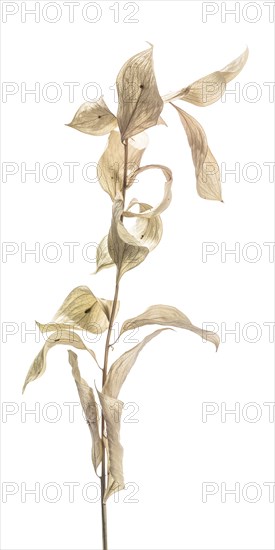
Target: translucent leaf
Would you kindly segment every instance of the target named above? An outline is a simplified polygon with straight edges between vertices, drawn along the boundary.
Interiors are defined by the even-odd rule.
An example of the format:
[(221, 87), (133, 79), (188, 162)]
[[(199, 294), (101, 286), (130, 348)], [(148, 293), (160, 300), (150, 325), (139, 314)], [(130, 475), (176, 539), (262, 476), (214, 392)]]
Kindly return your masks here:
[(220, 341), (219, 337), (215, 332), (203, 330), (193, 325), (186, 315), (176, 308), (172, 306), (164, 305), (152, 305), (145, 312), (136, 317), (130, 319), (124, 322), (121, 329), (120, 334), (121, 335), (125, 332), (141, 326), (158, 324), (159, 325), (166, 325), (189, 330), (199, 335), (205, 340), (212, 342), (215, 346), (217, 351)]
[(124, 489), (124, 484), (123, 467), (122, 463), (123, 459), (123, 448), (120, 442), (120, 432), (121, 416), (124, 403), (98, 391), (100, 401), (104, 417), (106, 423), (108, 446), (109, 473), (111, 477), (108, 481), (108, 486), (104, 496), (104, 503), (107, 499), (114, 491)]
[(174, 93), (170, 93), (163, 97), (164, 102), (179, 99), (189, 102), (198, 106), (207, 106), (213, 104), (221, 98), (226, 89), (226, 84), (235, 78), (242, 70), (247, 60), (249, 52), (248, 47), (241, 55), (219, 71), (216, 71), (194, 82), (190, 85)]
[(163, 329), (159, 329), (144, 338), (141, 342), (118, 358), (113, 364), (110, 369), (105, 383), (103, 389), (103, 393), (115, 399), (117, 398), (121, 388), (124, 382), (136, 360), (140, 352), (148, 342), (157, 336), (163, 331), (170, 329), (165, 328)]
[(92, 460), (95, 471), (97, 471), (97, 469), (102, 460), (102, 441), (99, 434), (99, 420), (97, 403), (96, 403), (93, 390), (81, 376), (78, 366), (78, 359), (76, 354), (72, 351), (68, 350), (70, 364), (72, 368), (72, 372), (77, 388), (80, 400), (91, 435), (92, 439)]
[[(112, 301), (96, 298), (89, 288), (85, 286), (79, 286), (72, 290), (65, 300), (55, 316), (55, 321), (58, 323), (72, 323), (75, 329), (84, 329), (92, 333), (100, 334), (108, 328), (110, 312), (112, 305)], [(119, 307), (119, 303), (116, 312), (117, 313)]]
[[(139, 213), (133, 213), (134, 216), (137, 217), (134, 226), (129, 229), (129, 231), (136, 239), (140, 244), (147, 247), (151, 251), (158, 245), (161, 239), (163, 230), (162, 222), (160, 216), (156, 215), (149, 218), (147, 217), (139, 217)], [(138, 205), (140, 213), (147, 212), (153, 207), (146, 203), (140, 203), (135, 199), (132, 200), (127, 209), (127, 214), (130, 210), (129, 209), (136, 205)]]
[[(133, 236), (140, 245), (147, 248), (151, 251), (157, 246), (161, 239), (163, 230), (162, 227), (162, 222), (160, 216), (153, 216), (149, 218), (140, 218), (136, 216), (137, 218), (134, 225), (129, 229), (129, 233)], [(109, 253), (108, 246), (108, 234), (102, 240), (97, 249), (97, 265), (95, 273), (96, 273), (103, 269), (111, 267), (115, 265)], [(135, 199), (128, 205), (127, 212), (131, 207), (138, 205), (140, 213), (145, 212), (153, 208), (148, 203), (140, 203)]]
[(116, 81), (118, 93), (118, 110), (117, 119), (121, 134), (122, 141), (157, 124), (161, 112), (163, 107), (163, 102), (158, 90), (153, 67), (153, 47), (150, 48), (135, 55), (128, 60), (123, 66), (119, 73)]
[[(161, 202), (157, 207), (153, 208), (150, 207), (150, 209), (141, 213), (137, 214), (127, 210), (123, 212), (123, 216), (128, 217), (132, 217), (149, 218), (157, 215), (161, 213), (166, 209), (167, 209), (170, 204), (172, 196), (171, 188), (173, 183), (172, 174), (171, 170), (165, 166), (156, 164), (156, 165), (151, 164), (141, 167), (133, 174), (132, 179), (135, 179), (137, 175), (145, 171), (152, 169), (160, 169), (163, 173), (166, 179), (163, 198)], [(131, 178), (129, 182), (131, 185)]]
[(134, 268), (142, 262), (143, 262), (149, 252), (149, 248), (140, 245), (138, 240), (128, 232), (122, 223), (121, 218), (123, 211), (123, 201), (121, 196), (118, 196), (113, 205), (113, 211), (112, 222), (108, 238), (108, 247), (110, 256), (116, 265), (118, 270), (118, 281), (124, 273)]
[[(104, 152), (99, 161), (97, 169), (97, 177), (102, 187), (110, 196), (114, 200), (117, 192), (123, 190), (124, 158), (125, 147), (121, 142), (121, 137), (119, 132), (113, 131), (110, 134), (107, 147)], [(148, 139), (145, 133), (143, 132), (128, 140), (128, 163), (127, 161), (128, 170), (127, 177), (130, 179), (132, 175), (140, 165), (142, 156), (148, 143)]]
[(117, 126), (117, 119), (108, 108), (102, 97), (96, 102), (85, 102), (77, 111), (71, 123), (66, 125), (87, 134), (98, 136), (107, 134)]
[(46, 369), (46, 360), (48, 351), (53, 347), (60, 344), (72, 346), (75, 348), (82, 350), (86, 350), (92, 355), (93, 359), (97, 362), (95, 354), (92, 350), (86, 347), (79, 335), (72, 331), (64, 330), (58, 330), (50, 335), (46, 341), (43, 347), (38, 354), (34, 360), (27, 374), (23, 388), (23, 393), (26, 387), (29, 382), (33, 381), (42, 376)]
[(206, 135), (202, 127), (197, 120), (178, 107), (172, 104), (178, 113), (183, 126), (186, 132), (189, 144), (191, 148), (193, 162), (195, 167), (196, 181), (196, 186), (199, 196), (205, 199), (216, 200), (222, 201), (220, 177), (220, 172), (219, 167), (208, 145)]
[(112, 476), (110, 469), (110, 457), (108, 441), (107, 437), (103, 436), (103, 440), (106, 451), (107, 457), (107, 465), (108, 479), (107, 486), (105, 490), (103, 502), (106, 503), (107, 499), (115, 492), (125, 487), (119, 487), (119, 486)]
[(106, 235), (102, 240), (98, 246), (97, 248), (96, 257), (96, 269), (95, 273), (99, 272), (100, 270), (114, 266), (114, 263), (109, 253), (108, 244), (108, 235)]

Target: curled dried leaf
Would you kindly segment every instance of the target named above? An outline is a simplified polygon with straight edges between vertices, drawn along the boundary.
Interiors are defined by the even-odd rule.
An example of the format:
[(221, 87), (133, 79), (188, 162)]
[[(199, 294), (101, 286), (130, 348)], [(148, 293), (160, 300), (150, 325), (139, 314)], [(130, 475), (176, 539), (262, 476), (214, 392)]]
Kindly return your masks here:
[(93, 390), (81, 376), (79, 371), (77, 355), (72, 351), (68, 349), (69, 358), (69, 362), (72, 368), (72, 374), (75, 380), (80, 400), (91, 435), (92, 439), (92, 462), (96, 473), (98, 467), (102, 460), (102, 441), (99, 434), (99, 419), (97, 403), (96, 403)]
[[(167, 167), (162, 165), (157, 165), (152, 164), (141, 167), (133, 174), (132, 179), (135, 179), (137, 175), (145, 171), (152, 169), (160, 169), (163, 173), (166, 179), (163, 198), (159, 205), (153, 209), (151, 206), (149, 210), (145, 210), (139, 213), (134, 213), (129, 210), (123, 211), (123, 216), (127, 217), (131, 217), (150, 218), (159, 214), (169, 207), (171, 201), (172, 195), (171, 189), (173, 181), (172, 174), (171, 170)], [(128, 186), (132, 183), (130, 178)]]
[(124, 382), (136, 360), (140, 352), (148, 342), (157, 336), (163, 331), (170, 329), (165, 328), (163, 329), (159, 329), (144, 338), (141, 342), (131, 349), (119, 357), (113, 364), (110, 369), (105, 383), (103, 389), (104, 394), (116, 399)]
[(124, 488), (123, 463), (122, 465), (123, 457), (123, 448), (120, 442), (120, 431), (121, 417), (123, 406), (123, 402), (98, 391), (101, 406), (106, 424), (107, 432), (108, 450), (109, 472), (108, 486), (104, 496), (104, 503), (111, 494)]
[(116, 265), (118, 272), (118, 281), (122, 276), (123, 274), (139, 265), (145, 259), (149, 252), (149, 248), (140, 245), (139, 241), (132, 235), (128, 232), (121, 221), (121, 217), (123, 212), (123, 199), (119, 194), (113, 205), (113, 213), (111, 226), (108, 238), (108, 248), (110, 256)]
[(120, 331), (120, 335), (127, 331), (138, 327), (157, 324), (158, 325), (163, 325), (186, 329), (191, 331), (199, 335), (205, 340), (212, 342), (215, 346), (217, 351), (220, 340), (218, 334), (214, 333), (214, 332), (201, 329), (192, 324), (188, 317), (178, 309), (172, 306), (158, 304), (149, 307), (146, 311), (139, 315), (124, 322)]
[[(58, 323), (64, 323), (72, 324), (75, 329), (84, 329), (92, 333), (99, 334), (107, 330), (109, 323), (110, 312), (112, 305), (112, 301), (96, 298), (88, 287), (84, 286), (79, 286), (71, 291), (56, 314), (54, 319)], [(116, 313), (118, 312), (119, 304), (118, 302)]]
[(60, 344), (65, 345), (72, 346), (75, 348), (88, 351), (96, 362), (98, 365), (96, 358), (95, 353), (85, 345), (79, 335), (71, 330), (59, 330), (54, 332), (49, 336), (44, 345), (34, 360), (27, 374), (23, 388), (23, 393), (25, 389), (29, 382), (33, 381), (42, 376), (46, 369), (46, 360), (48, 351), (53, 347)]
[(72, 121), (66, 125), (84, 133), (92, 135), (99, 136), (107, 134), (117, 126), (117, 118), (111, 113), (102, 97), (96, 102), (87, 102), (83, 103), (76, 113)]
[(246, 63), (249, 52), (248, 48), (241, 54), (241, 55), (219, 71), (216, 71), (194, 82), (188, 86), (174, 93), (170, 93), (163, 97), (164, 102), (168, 102), (172, 100), (180, 99), (191, 103), (198, 106), (207, 106), (213, 104), (221, 98), (226, 89), (226, 84), (235, 78), (241, 71)]
[[(114, 201), (117, 191), (122, 192), (123, 186), (124, 162), (124, 150), (125, 148), (121, 141), (120, 133), (116, 131), (112, 131), (109, 137), (107, 147), (104, 152), (99, 161), (97, 169), (97, 177), (102, 187), (110, 196)], [(128, 147), (127, 176), (130, 180), (133, 174), (140, 165), (142, 156), (148, 143), (148, 139), (145, 133), (143, 132), (128, 140)]]
[[(129, 229), (129, 232), (137, 239), (139, 243), (147, 247), (151, 251), (158, 245), (162, 237), (163, 229), (161, 217), (157, 215), (149, 217), (142, 217), (133, 213), (137, 218), (133, 227)], [(154, 208), (152, 206), (146, 203), (140, 203), (134, 198), (130, 203), (127, 209), (128, 213), (133, 206), (138, 205), (140, 213), (145, 213), (152, 210)]]
[(97, 248), (96, 257), (96, 269), (95, 273), (98, 273), (100, 270), (114, 266), (114, 263), (109, 253), (108, 244), (108, 235), (106, 235), (101, 241)]
[(157, 124), (163, 107), (163, 102), (158, 90), (153, 67), (153, 47), (150, 48), (135, 55), (126, 62), (121, 69), (117, 77), (118, 107), (117, 119), (121, 134), (121, 140), (123, 141)]
[(220, 174), (219, 166), (208, 145), (206, 135), (202, 127), (196, 119), (175, 105), (171, 103), (178, 113), (183, 126), (186, 132), (189, 144), (191, 149), (193, 161), (195, 167), (196, 181), (196, 186), (199, 196), (206, 199), (222, 201)]

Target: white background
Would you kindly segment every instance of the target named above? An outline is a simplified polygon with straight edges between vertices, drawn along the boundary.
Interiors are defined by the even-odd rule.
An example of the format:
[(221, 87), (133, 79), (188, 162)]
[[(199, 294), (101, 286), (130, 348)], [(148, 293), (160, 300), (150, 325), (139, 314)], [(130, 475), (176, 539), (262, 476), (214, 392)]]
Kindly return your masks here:
[[(91, 137), (65, 127), (83, 101), (82, 88), (88, 82), (98, 83), (111, 110), (116, 111), (113, 86), (119, 69), (130, 56), (146, 48), (146, 40), (154, 44), (155, 71), (161, 95), (176, 90), (213, 71), (222, 68), (249, 46), (250, 54), (247, 64), (236, 80), (240, 90), (240, 102), (233, 94), (205, 109), (180, 101), (178, 105), (197, 118), (205, 129), (212, 152), (228, 169), (254, 162), (263, 172), (253, 184), (253, 169), (237, 183), (235, 175), (228, 175), (223, 185), (224, 204), (203, 200), (196, 194), (194, 170), (187, 139), (176, 113), (167, 105), (162, 114), (168, 125), (148, 130), (150, 142), (142, 163), (162, 163), (173, 169), (173, 203), (163, 215), (164, 233), (161, 244), (140, 267), (126, 274), (121, 283), (119, 323), (142, 312), (150, 304), (161, 303), (177, 306), (198, 326), (211, 321), (230, 330), (240, 323), (240, 341), (233, 335), (225, 336), (217, 354), (210, 343), (203, 343), (195, 334), (178, 330), (164, 333), (145, 348), (121, 391), (121, 400), (136, 404), (133, 418), (139, 422), (123, 422), (121, 432), (126, 483), (133, 482), (138, 502), (127, 502), (132, 487), (119, 494), (119, 503), (108, 502), (109, 550), (234, 550), (274, 548), (274, 508), (262, 483), (274, 481), (273, 427), (263, 402), (274, 402), (272, 347), (265, 323), (273, 322), (273, 267), (263, 242), (273, 242), (273, 188), (265, 162), (273, 161), (272, 107), (265, 82), (272, 82), (273, 25), (269, 22), (267, 6), (256, 4), (263, 15), (255, 22), (256, 7), (242, 13), (238, 23), (232, 15), (222, 22), (221, 11), (202, 22), (202, 2), (145, 2), (137, 2), (136, 22), (123, 22), (132, 9), (119, 1), (119, 22), (114, 22), (113, 2), (100, 2), (101, 18), (95, 23), (86, 22), (81, 11), (86, 2), (75, 8), (75, 22), (68, 22), (68, 10), (61, 1), (62, 18), (54, 24), (28, 16), (25, 24), (19, 20), (23, 2), (12, 3), (20, 9), (2, 25), (4, 49), (2, 81), (18, 83), (19, 92), (9, 96), (2, 106), (5, 131), (2, 154), (2, 162), (26, 163), (30, 169), (37, 161), (41, 167), (52, 161), (61, 164), (62, 179), (54, 183), (29, 175), (23, 183), (20, 171), (2, 184), (2, 241), (18, 243), (19, 250), (3, 264), (2, 320), (15, 329), (2, 346), (2, 401), (17, 404), (19, 411), (2, 424), (2, 482), (18, 484), (18, 491), (3, 504), (2, 548), (6, 550), (100, 549), (101, 542), (100, 504), (86, 502), (81, 493), (84, 484), (98, 481), (90, 464), (90, 435), (78, 409), (71, 424), (65, 402), (77, 402), (78, 398), (64, 347), (49, 352), (47, 373), (28, 387), (23, 399), (20, 392), (28, 367), (41, 347), (33, 334), (25, 334), (24, 327), (34, 329), (34, 319), (48, 323), (71, 289), (87, 283), (96, 295), (112, 299), (114, 283), (114, 269), (91, 275), (94, 268), (80, 253), (87, 242), (98, 243), (109, 229), (112, 202), (97, 183), (86, 182), (80, 168), (88, 162), (98, 162), (108, 137)], [(249, 422), (245, 413), (237, 423), (231, 414), (221, 423), (221, 401), (228, 408), (256, 401), (263, 412), (258, 422)], [(149, 173), (135, 187), (131, 195), (155, 205), (162, 194), (163, 179), (155, 179), (151, 185)], [(221, 503), (221, 482), (230, 490), (239, 482), (241, 489), (249, 482), (262, 487), (262, 496), (254, 503), (228, 495), (225, 503)], [(252, 249), (237, 260), (232, 254), (221, 262), (221, 242), (230, 248), (258, 242), (263, 256), (256, 262), (247, 261)], [(22, 484), (42, 490), (50, 482), (60, 485), (62, 498), (56, 503), (47, 502), (56, 495), (54, 490), (37, 504), (30, 494), (22, 504)], [(78, 352), (83, 376), (100, 387), (99, 373), (84, 352)], [(48, 242), (56, 242), (63, 254), (55, 264), (42, 256), (42, 249)], [(61, 98), (54, 103), (41, 95), (44, 85), (54, 81), (61, 89)], [(202, 423), (202, 402), (217, 402), (220, 411)], [(203, 242), (216, 242), (220, 251), (202, 263)], [(218, 493), (202, 503), (202, 483), (218, 483)], [(36, 241), (42, 246), (37, 263), (31, 254), (22, 262), (22, 249), (33, 247)], [(32, 94), (23, 103), (21, 89), (34, 87), (36, 81), (42, 86), (36, 102)], [(79, 162), (74, 183), (69, 183), (66, 162)], [(33, 408), (37, 401), (38, 423), (31, 414), (22, 422), (24, 407)], [(69, 263), (66, 242), (77, 242), (74, 261)], [(64, 82), (79, 82), (71, 103)], [(74, 503), (69, 502), (66, 482), (76, 482)], [(114, 358), (134, 344), (122, 341), (113, 351)], [(91, 345), (102, 361), (104, 340)], [(49, 417), (60, 409), (63, 415), (58, 422), (49, 422)], [(257, 102), (250, 99), (258, 87), (262, 93)], [(150, 332), (149, 328), (138, 331), (137, 341)], [(43, 409), (48, 402), (56, 403), (55, 408)], [(252, 322), (251, 332), (242, 329)], [(253, 81), (257, 87), (243, 88)], [(55, 12), (49, 9), (48, 18), (53, 18)], [(235, 80), (227, 88), (235, 90)], [(255, 416), (255, 408), (247, 413)]]

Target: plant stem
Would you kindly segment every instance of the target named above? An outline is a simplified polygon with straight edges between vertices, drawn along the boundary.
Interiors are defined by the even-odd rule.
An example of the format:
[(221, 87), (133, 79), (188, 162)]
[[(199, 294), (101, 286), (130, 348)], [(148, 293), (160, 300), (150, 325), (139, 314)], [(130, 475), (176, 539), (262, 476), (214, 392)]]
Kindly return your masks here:
[[(105, 420), (102, 412), (101, 432), (102, 440), (102, 457), (101, 480), (101, 504), (102, 526), (102, 532), (103, 550), (108, 550), (107, 531), (107, 514), (106, 503), (103, 502), (106, 486), (106, 478), (107, 474), (106, 469), (106, 451), (103, 439), (105, 432)], [(104, 362), (102, 378), (102, 389), (107, 378), (108, 362), (111, 335), (117, 307), (119, 290), (119, 284), (118, 275), (117, 273), (115, 290), (109, 324), (106, 340), (104, 358)], [(126, 190), (127, 180), (128, 158), (128, 141), (126, 138), (124, 146), (124, 162), (123, 185), (122, 193), (123, 197), (123, 206), (124, 206)]]

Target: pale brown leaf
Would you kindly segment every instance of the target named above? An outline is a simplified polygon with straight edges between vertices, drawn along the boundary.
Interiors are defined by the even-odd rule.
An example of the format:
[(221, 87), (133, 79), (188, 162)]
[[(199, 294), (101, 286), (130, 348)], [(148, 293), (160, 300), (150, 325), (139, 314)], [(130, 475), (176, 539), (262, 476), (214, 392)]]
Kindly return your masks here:
[(195, 167), (196, 181), (196, 186), (199, 196), (206, 199), (222, 201), (220, 174), (219, 166), (208, 145), (206, 135), (202, 127), (196, 119), (175, 105), (171, 103), (178, 113), (183, 126), (186, 132), (189, 144), (191, 149), (193, 161)]
[[(109, 137), (107, 147), (104, 152), (99, 161), (97, 169), (97, 177), (102, 187), (110, 196), (114, 200), (117, 192), (123, 190), (124, 160), (124, 146), (121, 142), (121, 138), (120, 133), (116, 131), (112, 131)], [(127, 176), (130, 180), (134, 172), (139, 168), (142, 156), (148, 143), (148, 139), (145, 133), (141, 133), (128, 140), (128, 149)]]
[(201, 329), (198, 327), (194, 326), (186, 315), (176, 308), (172, 306), (158, 304), (149, 307), (146, 311), (139, 315), (124, 322), (121, 329), (120, 334), (121, 336), (124, 332), (146, 325), (166, 325), (189, 330), (199, 335), (205, 340), (212, 342), (215, 346), (217, 351), (220, 341), (219, 336), (214, 332)]
[(117, 398), (121, 388), (124, 382), (136, 360), (140, 352), (148, 342), (160, 334), (163, 330), (170, 330), (167, 328), (159, 329), (144, 338), (141, 342), (118, 358), (113, 364), (110, 369), (105, 383), (103, 389), (103, 393), (115, 399)]
[(123, 448), (120, 442), (120, 431), (121, 417), (123, 406), (123, 402), (98, 391), (101, 406), (106, 424), (108, 445), (109, 472), (111, 477), (108, 481), (108, 486), (104, 496), (104, 503), (107, 499), (114, 491), (118, 491), (124, 488), (123, 463), (122, 465), (123, 457)]
[[(146, 247), (151, 251), (158, 245), (160, 241), (162, 236), (163, 228), (162, 224), (161, 217), (157, 215), (149, 217), (140, 217), (133, 212), (133, 216), (137, 217), (135, 224), (128, 230), (137, 240), (140, 244)], [(127, 209), (127, 214), (132, 207), (138, 205), (140, 213), (145, 213), (152, 210), (152, 206), (146, 203), (140, 203), (134, 198), (130, 203)]]
[[(88, 287), (84, 286), (79, 286), (72, 290), (59, 309), (54, 318), (57, 323), (68, 323), (73, 325), (77, 329), (84, 329), (92, 333), (99, 334), (107, 330), (109, 323), (108, 313), (112, 305), (112, 301), (96, 298)], [(119, 303), (116, 312), (117, 314)]]
[(174, 93), (170, 93), (163, 97), (164, 102), (168, 102), (172, 100), (180, 99), (189, 102), (198, 106), (207, 106), (213, 104), (221, 98), (226, 89), (226, 84), (235, 78), (243, 68), (247, 60), (249, 52), (248, 48), (241, 54), (241, 55), (219, 71), (216, 71), (194, 82), (188, 86)]
[(121, 140), (123, 141), (146, 129), (156, 125), (163, 107), (163, 102), (158, 90), (153, 67), (153, 47), (150, 48), (137, 54), (132, 57), (124, 64), (117, 77), (118, 103), (119, 101), (117, 119), (121, 134)]
[(68, 350), (70, 364), (72, 368), (72, 374), (75, 380), (80, 400), (91, 435), (92, 439), (92, 462), (96, 473), (98, 467), (102, 460), (102, 441), (99, 434), (99, 419), (97, 403), (96, 403), (93, 390), (81, 376), (79, 371), (77, 355), (72, 350)]
[(100, 270), (114, 266), (114, 263), (109, 253), (108, 244), (108, 235), (106, 235), (101, 241), (97, 248), (96, 257), (96, 269), (95, 273), (98, 273)]
[(99, 136), (107, 134), (117, 126), (117, 119), (108, 108), (102, 97), (96, 102), (86, 102), (79, 108), (71, 122), (66, 125), (84, 133), (92, 135)]
[[(145, 171), (152, 169), (158, 169), (162, 171), (166, 179), (164, 189), (164, 193), (163, 198), (159, 205), (154, 208), (150, 207), (150, 209), (146, 211), (139, 213), (134, 213), (127, 210), (123, 212), (123, 216), (128, 217), (132, 217), (149, 218), (158, 215), (168, 208), (171, 202), (172, 194), (171, 189), (173, 181), (172, 176), (172, 172), (168, 167), (161, 165), (155, 164), (157, 165), (152, 164), (150, 165), (142, 166), (133, 174), (132, 179), (135, 179), (137, 175)], [(131, 185), (131, 178), (128, 183)]]
[(123, 212), (123, 203), (122, 196), (119, 194), (113, 205), (113, 213), (111, 226), (108, 238), (108, 247), (110, 255), (117, 267), (118, 273), (118, 281), (122, 276), (123, 274), (139, 265), (145, 259), (149, 252), (149, 248), (140, 245), (138, 240), (128, 232), (121, 221), (121, 217)]
[(34, 360), (27, 374), (23, 388), (23, 393), (26, 387), (29, 382), (33, 381), (42, 376), (46, 369), (46, 360), (48, 351), (53, 347), (60, 344), (65, 345), (72, 346), (75, 348), (88, 351), (96, 362), (98, 365), (96, 358), (95, 353), (85, 345), (79, 335), (71, 330), (59, 330), (54, 332), (49, 336), (44, 345)]

